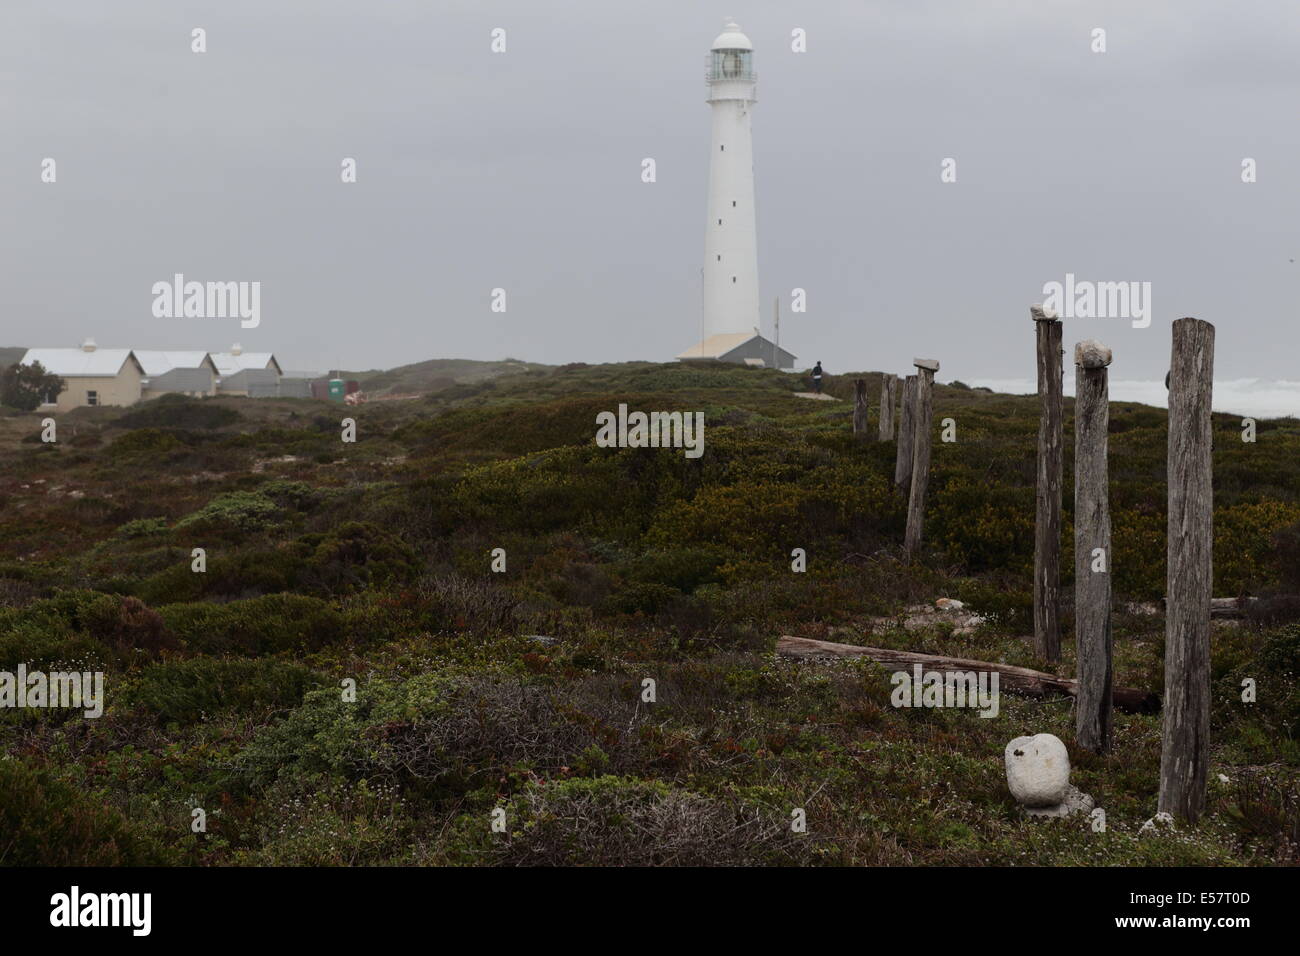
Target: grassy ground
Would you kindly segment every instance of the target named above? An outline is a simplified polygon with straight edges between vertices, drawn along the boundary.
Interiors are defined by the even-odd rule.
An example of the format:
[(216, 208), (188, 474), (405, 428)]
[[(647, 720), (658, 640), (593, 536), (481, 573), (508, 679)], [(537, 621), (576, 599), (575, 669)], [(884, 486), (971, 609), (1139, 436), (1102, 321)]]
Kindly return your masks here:
[[(642, 364), (494, 369), (495, 378), (447, 384), (421, 399), (346, 408), (309, 400), (165, 399), (129, 409), (81, 409), (59, 417), (57, 444), (39, 442), (40, 416), (0, 412), (0, 667), (103, 669), (108, 707), (97, 721), (60, 711), (0, 710), (0, 863), (378, 864), (383, 863), (1271, 864), (1297, 861), (1300, 700), (1300, 423), (1262, 422), (1256, 443), (1242, 443), (1239, 420), (1215, 417), (1216, 594), (1265, 596), (1252, 620), (1214, 630), (1211, 810), (1199, 825), (1152, 836), (1137, 831), (1156, 810), (1160, 717), (1117, 715), (1115, 753), (1103, 759), (1072, 749), (1073, 780), (1107, 811), (1105, 833), (1083, 820), (1025, 822), (1006, 789), (1001, 750), (1023, 732), (1073, 737), (1069, 702), (1003, 697), (1000, 715), (891, 707), (889, 675), (872, 664), (791, 663), (771, 653), (780, 633), (1039, 666), (1028, 644), (1036, 400), (942, 385), (935, 390), (936, 431), (951, 417), (957, 441), (935, 445), (923, 560), (900, 561), (905, 505), (891, 486), (894, 445), (852, 441), (849, 403), (800, 400), (803, 381), (770, 370)], [(1124, 610), (1164, 592), (1164, 411), (1121, 403), (1112, 408), (1111, 456), (1117, 684), (1162, 689), (1163, 618)], [(595, 415), (622, 402), (634, 409), (706, 412), (705, 455), (693, 461), (675, 450), (596, 448)], [(962, 599), (986, 617), (974, 631), (880, 629), (879, 621), (942, 596)], [(1069, 454), (1063, 565), (1072, 567)], [(828, 392), (849, 399), (852, 376), (828, 380)], [(342, 417), (357, 419), (357, 442), (340, 441)], [(1257, 703), (1239, 701), (1244, 677), (1258, 681)], [(807, 572), (791, 571), (792, 549), (807, 551)], [(194, 807), (206, 812), (206, 834), (190, 830)], [(791, 832), (793, 809), (806, 813), (807, 833)], [(193, 548), (205, 549), (206, 572), (191, 571)], [(505, 572), (492, 572), (493, 549), (504, 549)], [(492, 832), (493, 810), (504, 810), (505, 833)], [(1059, 671), (1072, 672), (1072, 638)], [(401, 377), (373, 386), (401, 392)]]

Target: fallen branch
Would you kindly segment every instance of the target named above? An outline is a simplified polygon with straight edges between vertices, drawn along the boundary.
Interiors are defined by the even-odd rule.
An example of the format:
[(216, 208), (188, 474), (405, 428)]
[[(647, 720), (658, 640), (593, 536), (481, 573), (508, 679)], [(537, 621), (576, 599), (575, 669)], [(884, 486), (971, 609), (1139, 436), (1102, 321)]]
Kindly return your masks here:
[[(779, 655), (800, 659), (865, 657), (883, 665), (905, 669), (919, 663), (927, 669), (948, 672), (986, 671), (999, 673), (999, 688), (1013, 693), (1039, 698), (1052, 694), (1076, 696), (1077, 682), (1044, 672), (1011, 665), (880, 648), (842, 644), (786, 635), (779, 638), (776, 649)], [(1115, 708), (1126, 713), (1157, 713), (1162, 703), (1158, 694), (1138, 689), (1113, 687), (1112, 698)]]

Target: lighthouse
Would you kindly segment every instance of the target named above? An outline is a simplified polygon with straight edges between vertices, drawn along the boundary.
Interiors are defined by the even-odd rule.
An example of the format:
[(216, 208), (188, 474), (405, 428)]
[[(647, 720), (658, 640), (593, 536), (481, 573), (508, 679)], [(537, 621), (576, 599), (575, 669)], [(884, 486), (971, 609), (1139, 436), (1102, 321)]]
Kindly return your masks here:
[(710, 48), (706, 72), (712, 127), (702, 278), (702, 341), (676, 357), (681, 360), (719, 360), (785, 368), (793, 364), (794, 356), (759, 336), (760, 310), (757, 258), (757, 232), (751, 118), (757, 96), (752, 43), (736, 22), (729, 20)]

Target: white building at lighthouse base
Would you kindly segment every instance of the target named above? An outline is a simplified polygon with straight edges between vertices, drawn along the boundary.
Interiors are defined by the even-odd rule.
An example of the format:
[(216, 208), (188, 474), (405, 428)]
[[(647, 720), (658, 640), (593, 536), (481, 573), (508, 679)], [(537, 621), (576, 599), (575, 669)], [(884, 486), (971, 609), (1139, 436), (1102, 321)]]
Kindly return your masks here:
[(760, 367), (769, 367), (782, 369), (795, 367), (796, 356), (755, 332), (715, 334), (675, 357), (682, 362), (700, 361), (721, 361)]

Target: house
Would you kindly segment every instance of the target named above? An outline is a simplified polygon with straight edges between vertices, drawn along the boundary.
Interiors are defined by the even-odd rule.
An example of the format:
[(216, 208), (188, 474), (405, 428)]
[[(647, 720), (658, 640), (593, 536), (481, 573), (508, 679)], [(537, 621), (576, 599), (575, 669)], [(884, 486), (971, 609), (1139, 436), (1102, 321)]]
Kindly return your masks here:
[(67, 388), (57, 396), (48, 396), (43, 409), (62, 412), (83, 406), (123, 406), (133, 404), (141, 399), (144, 369), (131, 349), (99, 349), (93, 339), (87, 339), (80, 348), (44, 348), (28, 349), (21, 361), (26, 366), (38, 361), (45, 370), (64, 379)]
[(697, 361), (722, 361), (761, 367), (792, 368), (797, 357), (755, 332), (715, 334), (675, 357), (684, 362)]
[(211, 396), (216, 394), (219, 371), (208, 352), (190, 350), (178, 351), (138, 350), (134, 353), (144, 370), (146, 377), (142, 384), (142, 399), (148, 399), (169, 393), (179, 393), (195, 397)]
[(229, 352), (209, 353), (221, 376), (217, 384), (218, 395), (242, 395), (252, 397), (277, 397), (279, 393), (279, 382), (283, 372), (273, 354), (268, 352), (244, 352), (237, 342)]

